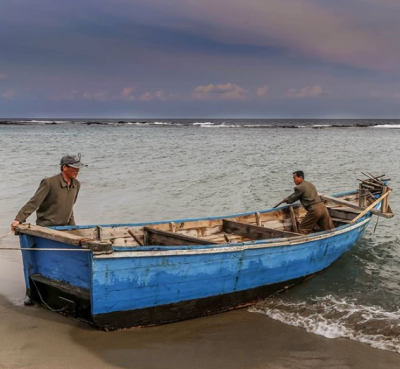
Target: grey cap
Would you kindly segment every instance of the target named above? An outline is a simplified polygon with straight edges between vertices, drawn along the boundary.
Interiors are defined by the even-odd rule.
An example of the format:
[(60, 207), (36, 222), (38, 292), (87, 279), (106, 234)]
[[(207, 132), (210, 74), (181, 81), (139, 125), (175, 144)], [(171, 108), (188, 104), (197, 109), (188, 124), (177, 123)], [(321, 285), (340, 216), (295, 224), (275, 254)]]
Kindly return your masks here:
[(79, 152), (78, 155), (69, 155), (63, 156), (60, 162), (60, 164), (61, 166), (66, 165), (70, 167), (77, 168), (87, 167), (88, 166), (82, 163), (81, 162), (81, 155)]

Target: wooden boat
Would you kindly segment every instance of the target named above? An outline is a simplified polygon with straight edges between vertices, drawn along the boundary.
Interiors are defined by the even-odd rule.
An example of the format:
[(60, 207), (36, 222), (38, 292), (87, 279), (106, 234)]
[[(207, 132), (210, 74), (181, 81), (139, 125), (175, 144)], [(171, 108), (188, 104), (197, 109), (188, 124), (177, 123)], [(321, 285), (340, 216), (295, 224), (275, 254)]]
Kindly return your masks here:
[(207, 315), (245, 306), (302, 281), (312, 275), (325, 269), (347, 251), (351, 249), (367, 228), (373, 214), (389, 217), (393, 216), (387, 201), (390, 192), (375, 194), (368, 206), (360, 206), (363, 200), (360, 190), (333, 196), (322, 196), (334, 221), (335, 229), (328, 231), (319, 231), (306, 235), (299, 234), (297, 225), (306, 212), (300, 205), (284, 206), (279, 208), (229, 216), (133, 224), (73, 226), (47, 228), (28, 224), (21, 225), (17, 228), (22, 252), (26, 285), (28, 294), (34, 302), (47, 308), (84, 321), (104, 330), (161, 324)]

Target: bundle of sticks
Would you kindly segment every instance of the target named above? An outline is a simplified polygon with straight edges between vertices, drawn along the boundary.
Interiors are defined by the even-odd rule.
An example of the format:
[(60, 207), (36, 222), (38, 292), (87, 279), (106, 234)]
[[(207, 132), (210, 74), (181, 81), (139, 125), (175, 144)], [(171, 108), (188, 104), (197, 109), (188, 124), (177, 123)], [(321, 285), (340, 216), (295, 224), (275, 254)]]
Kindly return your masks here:
[[(376, 200), (377, 195), (381, 196), (387, 192), (391, 190), (388, 186), (388, 182), (390, 181), (390, 178), (385, 178), (385, 174), (381, 175), (375, 176), (369, 173), (365, 173), (361, 172), (367, 179), (356, 179), (361, 182), (359, 188), (359, 198), (360, 206), (366, 206), (367, 202), (371, 203)], [(383, 209), (384, 211), (387, 209)]]

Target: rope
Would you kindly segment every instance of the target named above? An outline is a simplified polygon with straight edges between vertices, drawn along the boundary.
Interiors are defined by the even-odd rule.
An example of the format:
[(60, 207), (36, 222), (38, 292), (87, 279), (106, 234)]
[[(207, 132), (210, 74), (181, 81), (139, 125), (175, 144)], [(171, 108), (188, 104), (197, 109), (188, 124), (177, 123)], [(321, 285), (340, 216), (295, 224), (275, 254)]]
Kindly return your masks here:
[(377, 217), (377, 221), (375, 226), (374, 229), (373, 233), (375, 233), (376, 229), (378, 225), (378, 222), (380, 217)]
[(11, 231), (7, 233), (1, 236), (0, 235), (0, 239), (4, 238), (14, 233)]
[(42, 249), (38, 248), (0, 248), (0, 252), (1, 250), (5, 250), (10, 251), (8, 250), (17, 251), (61, 251), (80, 252), (90, 252), (93, 250), (87, 249), (67, 249), (49, 248)]
[(34, 280), (32, 279), (31, 279), (35, 287), (41, 301), (50, 311), (56, 312), (60, 312), (64, 311), (66, 307), (64, 306), (63, 308), (59, 309), (54, 309), (52, 308), (46, 303), (44, 301), (36, 284)]

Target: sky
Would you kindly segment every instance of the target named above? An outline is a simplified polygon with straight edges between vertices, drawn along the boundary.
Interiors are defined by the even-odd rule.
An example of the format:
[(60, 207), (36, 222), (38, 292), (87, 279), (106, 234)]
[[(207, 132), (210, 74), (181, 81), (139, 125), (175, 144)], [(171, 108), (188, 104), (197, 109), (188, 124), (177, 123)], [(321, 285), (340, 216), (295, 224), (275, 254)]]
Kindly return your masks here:
[(0, 118), (32, 117), (37, 118), (103, 118), (314, 118), (400, 118), (400, 0), (112, 0), (0, 0)]

